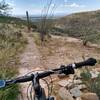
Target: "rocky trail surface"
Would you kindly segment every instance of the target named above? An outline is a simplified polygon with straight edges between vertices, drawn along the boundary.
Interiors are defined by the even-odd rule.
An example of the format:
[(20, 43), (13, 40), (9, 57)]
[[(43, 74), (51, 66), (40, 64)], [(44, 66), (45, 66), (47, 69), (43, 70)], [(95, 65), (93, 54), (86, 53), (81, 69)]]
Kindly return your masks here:
[[(23, 76), (26, 75), (26, 74), (36, 70), (42, 70), (42, 64), (40, 58), (41, 56), (37, 48), (35, 43), (34, 42), (33, 37), (30, 37), (30, 34), (32, 33), (27, 34), (29, 33), (24, 33), (24, 36), (27, 38), (28, 42), (28, 43), (23, 53), (21, 54), (20, 55), (20, 62), (21, 64), (19, 68), (19, 76)], [(22, 100), (23, 97), (23, 100), (27, 100), (27, 88), (29, 84), (29, 82), (21, 84), (21, 90), (22, 98), (19, 100)]]
[[(67, 64), (79, 61), (82, 61), (84, 57), (89, 58), (89, 57), (93, 57), (97, 59), (99, 59), (100, 57), (100, 49), (92, 47), (93, 46), (88, 47), (84, 47), (81, 40), (69, 37), (67, 38), (53, 36), (45, 45), (46, 46), (37, 46), (33, 37), (31, 35), (34, 33), (24, 33), (24, 36), (27, 38), (28, 42), (28, 43), (24, 51), (20, 56), (20, 63), (21, 63), (19, 67), (19, 76), (22, 76), (32, 71), (48, 69), (50, 69), (58, 67), (62, 64)], [(27, 88), (29, 84), (30, 83), (23, 83), (25, 84), (21, 84), (21, 93), (23, 96), (23, 100), (27, 100)], [(55, 89), (56, 87), (58, 92), (58, 89), (55, 83)], [(57, 81), (56, 78), (53, 77), (53, 79)], [(45, 84), (43, 83), (42, 84), (45, 88)], [(57, 100), (60, 100), (60, 98), (57, 98)], [(21, 98), (20, 100), (22, 100)]]

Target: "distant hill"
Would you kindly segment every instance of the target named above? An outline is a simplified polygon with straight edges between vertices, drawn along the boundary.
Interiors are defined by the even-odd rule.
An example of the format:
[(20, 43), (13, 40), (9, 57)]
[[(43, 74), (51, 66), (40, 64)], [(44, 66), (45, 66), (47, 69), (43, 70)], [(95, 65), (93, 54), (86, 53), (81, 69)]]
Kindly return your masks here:
[[(43, 18), (44, 17), (38, 16), (30, 16), (30, 20), (33, 22), (40, 22)], [(50, 20), (59, 18), (59, 16), (56, 16), (52, 17), (48, 16), (47, 19)], [(27, 17), (25, 16), (21, 16), (18, 18), (21, 18), (23, 20), (27, 20)]]
[[(7, 16), (0, 16), (0, 23), (13, 24), (15, 24), (20, 27), (23, 25), (27, 26), (25, 25), (27, 25), (27, 21), (23, 19), (15, 17)], [(30, 26), (33, 28), (37, 28), (36, 25), (35, 26), (33, 22), (30, 22)]]
[(72, 14), (61, 18), (57, 20), (56, 21), (55, 25), (54, 30), (58, 31), (60, 35), (66, 35), (66, 34), (70, 36), (76, 37), (77, 38), (86, 39), (92, 42), (99, 43), (100, 43), (100, 10), (96, 10), (98, 11), (93, 11), (78, 13)]
[(0, 23), (9, 23), (9, 24), (11, 23), (22, 24), (20, 23), (25, 24), (25, 21), (20, 19), (20, 18), (8, 16), (0, 16)]

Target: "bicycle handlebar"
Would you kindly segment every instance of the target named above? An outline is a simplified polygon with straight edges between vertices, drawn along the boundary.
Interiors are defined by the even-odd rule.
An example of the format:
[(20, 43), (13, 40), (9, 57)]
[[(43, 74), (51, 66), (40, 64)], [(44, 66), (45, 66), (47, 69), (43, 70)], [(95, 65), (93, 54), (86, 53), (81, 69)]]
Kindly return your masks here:
[[(69, 74), (74, 74), (74, 69), (81, 68), (82, 66), (94, 66), (96, 64), (97, 61), (96, 61), (96, 59), (92, 58), (87, 59), (86, 61), (80, 62), (79, 63), (70, 64), (66, 66), (65, 65), (63, 65), (60, 68), (52, 69), (52, 70), (44, 71), (45, 72), (37, 73), (39, 79), (41, 79), (46, 77), (52, 75), (52, 74), (63, 74), (63, 73), (67, 75), (69, 75)], [(2, 83), (3, 84), (3, 86), (0, 86), (0, 87), (4, 87), (4, 84), (5, 84), (5, 86), (9, 85), (9, 84), (13, 84), (13, 83), (23, 83), (24, 82), (32, 81), (34, 79), (34, 74), (32, 74), (29, 76), (18, 77), (19, 78), (13, 79), (13, 80), (7, 80), (5, 81), (4, 80), (2, 82), (0, 81), (0, 83)], [(3, 82), (6, 82), (3, 84)], [(2, 85), (0, 84), (0, 85)]]
[(90, 58), (85, 61), (79, 63), (75, 63), (77, 69), (78, 68), (79, 68), (83, 66), (89, 66), (87, 65), (92, 66), (94, 66), (96, 63), (97, 62), (96, 59), (92, 58)]

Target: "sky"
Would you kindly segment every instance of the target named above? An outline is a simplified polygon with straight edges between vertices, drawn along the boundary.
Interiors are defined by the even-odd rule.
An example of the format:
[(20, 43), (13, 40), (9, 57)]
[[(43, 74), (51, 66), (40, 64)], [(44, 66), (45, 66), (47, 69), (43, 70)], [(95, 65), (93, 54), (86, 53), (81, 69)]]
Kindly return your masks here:
[[(65, 15), (77, 12), (89, 11), (96, 10), (100, 9), (100, 0), (52, 0), (52, 2), (49, 10), (49, 14), (53, 14), (52, 13), (55, 15)], [(44, 14), (46, 10), (42, 10), (46, 7), (47, 7), (47, 4), (50, 3), (50, 0), (5, 0), (6, 4), (7, 3), (13, 8), (11, 12), (12, 15), (25, 15), (25, 12), (28, 11), (30, 15), (42, 15), (40, 14), (44, 12)], [(3, 0), (0, 0), (1, 1)]]

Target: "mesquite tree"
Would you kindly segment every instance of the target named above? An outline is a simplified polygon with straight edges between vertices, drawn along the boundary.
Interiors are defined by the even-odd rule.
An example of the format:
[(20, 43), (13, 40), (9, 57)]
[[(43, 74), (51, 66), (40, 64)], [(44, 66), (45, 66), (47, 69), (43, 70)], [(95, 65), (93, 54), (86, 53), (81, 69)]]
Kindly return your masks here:
[(8, 15), (9, 10), (11, 9), (9, 5), (9, 4), (6, 3), (5, 0), (2, 0), (0, 3), (0, 15)]

